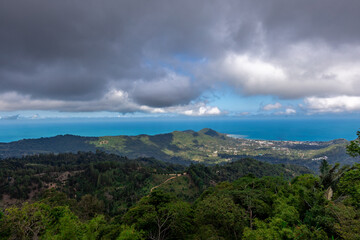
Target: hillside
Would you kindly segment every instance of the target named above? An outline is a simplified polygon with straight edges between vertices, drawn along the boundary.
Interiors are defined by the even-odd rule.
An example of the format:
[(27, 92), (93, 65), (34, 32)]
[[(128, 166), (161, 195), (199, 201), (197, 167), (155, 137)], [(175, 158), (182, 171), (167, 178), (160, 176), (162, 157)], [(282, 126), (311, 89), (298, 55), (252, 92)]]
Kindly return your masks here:
[[(4, 207), (17, 201), (38, 198), (43, 191), (49, 189), (55, 189), (64, 193), (69, 197), (79, 200), (85, 195), (90, 194), (103, 201), (109, 214), (114, 214), (130, 206), (156, 188), (169, 190), (184, 200), (193, 200), (207, 187), (223, 181), (233, 181), (240, 177), (251, 174), (258, 177), (267, 176), (282, 176), (288, 179), (301, 174), (310, 172), (307, 168), (288, 165), (274, 165), (257, 161), (253, 159), (245, 159), (219, 166), (192, 165), (188, 167), (163, 162), (150, 158), (131, 159), (98, 151), (97, 153), (83, 152), (74, 154), (70, 153), (56, 155), (52, 154), (29, 156), (21, 158), (12, 158), (0, 160), (0, 198)], [(173, 189), (173, 182), (178, 182), (178, 187)], [(174, 181), (165, 181), (169, 179)]]
[(188, 165), (194, 162), (209, 164), (215, 164), (234, 161), (235, 160), (249, 157), (264, 161), (271, 163), (290, 163), (305, 166), (317, 171), (321, 159), (326, 159), (330, 163), (339, 162), (343, 164), (352, 164), (360, 159), (352, 158), (346, 154), (346, 147), (348, 141), (341, 139), (325, 142), (278, 141), (253, 140), (245, 139), (237, 139), (210, 129), (204, 129), (197, 132), (191, 130), (185, 131), (176, 131), (171, 133), (155, 135), (121, 136), (87, 137), (74, 136), (70, 135), (58, 136), (49, 138), (29, 139), (8, 143), (0, 143), (0, 158), (23, 156), (42, 153), (59, 153), (70, 152), (75, 153), (79, 151), (91, 151), (95, 152), (98, 149), (109, 153), (113, 153), (131, 158), (148, 157), (153, 157), (159, 160), (180, 164)]
[(96, 147), (88, 143), (90, 141), (95, 141), (99, 138), (87, 137), (83, 137), (71, 135), (59, 135), (54, 137), (34, 139), (26, 139), (18, 141), (7, 143), (0, 143), (0, 158), (15, 157), (20, 157), (28, 155), (40, 154), (53, 153), (60, 153), (84, 151), (84, 152), (91, 151), (96, 152)]

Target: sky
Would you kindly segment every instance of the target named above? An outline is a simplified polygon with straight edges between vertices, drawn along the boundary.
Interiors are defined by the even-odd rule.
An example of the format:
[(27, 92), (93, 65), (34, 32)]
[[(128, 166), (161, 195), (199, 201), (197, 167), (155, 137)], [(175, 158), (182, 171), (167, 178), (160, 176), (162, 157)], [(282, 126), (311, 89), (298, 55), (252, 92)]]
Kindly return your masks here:
[(92, 0), (0, 0), (0, 115), (2, 119), (64, 117), (179, 116), (282, 116), (359, 115), (360, 108), (360, 1), (356, 0), (268, 0), (264, 1), (242, 0), (184, 0), (180, 1), (164, 0), (108, 0), (104, 1)]

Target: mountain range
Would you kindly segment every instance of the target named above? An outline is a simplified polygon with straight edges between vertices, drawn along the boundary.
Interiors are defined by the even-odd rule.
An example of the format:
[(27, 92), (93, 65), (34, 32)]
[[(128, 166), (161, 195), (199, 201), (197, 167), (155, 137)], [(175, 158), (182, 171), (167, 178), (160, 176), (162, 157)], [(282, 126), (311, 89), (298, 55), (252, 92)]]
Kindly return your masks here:
[(340, 162), (342, 164), (352, 164), (358, 160), (347, 155), (346, 148), (348, 141), (344, 139), (340, 139), (324, 142), (282, 141), (256, 140), (237, 138), (206, 128), (196, 132), (191, 130), (183, 131), (176, 131), (165, 134), (128, 136), (124, 135), (118, 136), (90, 137), (85, 137), (70, 135), (60, 135), (48, 138), (28, 139), (7, 143), (0, 143), (0, 158), (19, 157), (36, 154), (79, 152), (95, 152), (98, 150), (123, 156), (130, 158), (151, 157), (164, 161), (179, 164), (189, 165), (191, 163), (198, 162), (208, 164), (219, 164), (249, 157), (262, 161), (273, 163), (290, 163), (305, 166), (313, 170), (317, 170), (322, 159), (326, 159), (330, 163)]

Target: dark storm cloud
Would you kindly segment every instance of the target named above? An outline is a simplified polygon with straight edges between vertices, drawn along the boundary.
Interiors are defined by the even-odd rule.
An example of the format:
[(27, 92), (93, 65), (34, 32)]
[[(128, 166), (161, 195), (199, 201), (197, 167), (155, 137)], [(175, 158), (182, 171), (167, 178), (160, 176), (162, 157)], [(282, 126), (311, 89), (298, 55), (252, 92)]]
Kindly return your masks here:
[[(287, 97), (291, 96), (302, 97), (309, 87), (306, 83), (301, 92), (303, 77), (307, 74), (313, 79), (316, 74), (324, 72), (329, 75), (339, 76), (338, 72), (328, 72), (323, 69), (314, 69), (314, 62), (300, 64), (303, 68), (310, 67), (307, 73), (298, 73), (295, 67), (300, 63), (289, 61), (295, 57), (289, 53), (297, 43), (306, 43), (311, 52), (314, 43), (322, 42), (328, 48), (319, 58), (325, 66), (331, 60), (332, 67), (337, 64), (328, 55), (331, 50), (345, 47), (359, 46), (360, 30), (357, 26), (360, 21), (360, 1), (346, 1), (324, 0), (315, 1), (305, 0), (301, 1), (271, 0), (267, 1), (197, 0), (172, 1), (164, 0), (145, 1), (135, 0), (120, 1), (70, 0), (57, 1), (53, 0), (0, 0), (0, 94), (8, 94), (30, 100), (40, 100), (33, 105), (41, 108), (41, 99), (59, 101), (43, 108), (57, 110), (66, 110), (67, 105), (60, 107), (59, 102), (69, 102), (71, 109), (86, 109), (91, 111), (91, 103), (98, 100), (104, 101), (116, 90), (126, 93), (126, 102), (132, 102), (127, 106), (111, 108), (109, 103), (118, 103), (111, 101), (103, 104), (103, 109), (98, 105), (92, 110), (135, 111), (141, 105), (152, 107), (165, 107), (188, 104), (199, 97), (203, 91), (209, 90), (218, 82), (225, 82), (247, 94), (270, 94)], [(285, 76), (280, 82), (275, 76), (261, 82), (258, 87), (254, 87), (259, 80), (252, 76), (253, 72), (248, 70), (241, 74), (231, 77), (221, 69), (222, 63), (229, 53), (254, 57), (261, 60), (259, 66), (280, 66)], [(286, 88), (273, 87), (269, 93), (267, 86), (272, 84), (271, 79), (282, 84), (290, 82), (295, 76), (299, 76), (299, 92), (289, 93)], [(356, 59), (359, 55), (352, 50), (341, 51), (340, 60)], [(209, 68), (208, 63), (221, 75), (215, 77), (212, 71), (207, 72)], [(188, 56), (191, 60), (184, 58), (175, 58), (180, 55)], [(193, 59), (197, 62), (204, 58), (204, 63), (192, 63)], [(317, 96), (316, 87), (311, 96)], [(346, 88), (341, 93), (350, 94)], [(7, 109), (11, 109), (11, 104), (6, 104)], [(236, 64), (227, 68), (237, 68)], [(337, 86), (335, 80), (331, 86)]]
[(189, 78), (185, 77), (181, 77), (174, 75), (170, 75), (162, 79), (155, 81), (140, 81), (135, 83), (133, 91), (131, 91), (131, 94), (135, 100), (139, 104), (157, 107), (167, 107), (172, 105), (183, 104), (187, 104), (191, 99), (195, 99), (199, 94), (198, 88)]
[(279, 0), (275, 1), (266, 1), (265, 6), (266, 10), (264, 10), (263, 21), (265, 28), (272, 31), (272, 38), (279, 40), (284, 39), (290, 42), (308, 39), (317, 40), (322, 40), (331, 44), (344, 44), (359, 43), (360, 29), (356, 25), (360, 18), (358, 13), (360, 9), (360, 2), (355, 0), (338, 1), (334, 0), (328, 0), (312, 1), (308, 0), (302, 1), (294, 1)]
[[(90, 99), (103, 94), (112, 83), (133, 88), (132, 83), (139, 79), (146, 81), (163, 77), (167, 74), (159, 67), (147, 68), (143, 66), (145, 61), (171, 58), (173, 54), (187, 52), (200, 55), (206, 39), (202, 26), (211, 24), (210, 14), (205, 11), (203, 15), (196, 13), (202, 8), (201, 4), (195, 4), (190, 1), (181, 4), (175, 3), (170, 5), (165, 1), (107, 1), (103, 2), (95, 1), (36, 1), (1, 1), (0, 10), (0, 29), (2, 37), (0, 39), (0, 64), (1, 92), (14, 91), (24, 94), (29, 94), (35, 98), (76, 99)], [(184, 100), (179, 97), (179, 103), (188, 102), (197, 96), (191, 95)], [(170, 99), (171, 104), (177, 103), (174, 91)], [(166, 96), (160, 96), (164, 105), (166, 105)]]

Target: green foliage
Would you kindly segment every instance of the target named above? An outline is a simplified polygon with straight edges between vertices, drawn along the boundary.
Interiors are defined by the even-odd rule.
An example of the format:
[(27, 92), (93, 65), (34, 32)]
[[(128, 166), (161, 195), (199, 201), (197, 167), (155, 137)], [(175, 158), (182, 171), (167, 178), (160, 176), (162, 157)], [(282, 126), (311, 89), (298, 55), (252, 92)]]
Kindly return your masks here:
[(166, 182), (166, 184), (161, 184), (168, 179), (173, 176), (165, 175), (165, 179), (160, 183), (158, 188), (157, 189), (167, 192), (171, 192), (175, 194), (177, 198), (190, 202), (192, 202), (199, 196), (200, 192), (199, 188), (193, 183), (192, 178), (187, 174), (185, 174), (180, 176), (176, 176), (175, 178), (170, 181)]
[(347, 148), (347, 153), (351, 156), (353, 157), (360, 156), (360, 131), (358, 131), (357, 134), (358, 138), (352, 141), (349, 142), (351, 143), (347, 146), (346, 150)]
[(283, 178), (275, 177), (267, 177), (257, 178), (253, 176), (242, 177), (233, 182), (223, 182), (205, 190), (201, 196), (192, 204), (183, 201), (170, 193), (159, 190), (155, 190), (150, 194), (142, 198), (124, 214), (115, 215), (112, 219), (100, 214), (102, 207), (102, 201), (91, 195), (84, 195), (79, 201), (75, 203), (64, 194), (53, 191), (47, 191), (42, 196), (42, 200), (34, 203), (26, 203), (20, 207), (7, 208), (0, 219), (0, 239), (86, 239), (90, 240), (101, 239), (190, 239), (198, 240), (205, 239), (304, 239), (360, 239), (360, 210), (356, 199), (357, 181), (359, 181), (359, 165), (355, 166), (341, 176), (335, 192), (335, 201), (327, 200), (325, 196), (325, 191), (320, 178), (309, 174), (296, 177), (290, 183)]
[(122, 230), (119, 236), (116, 240), (141, 240), (146, 239), (143, 237), (144, 233), (143, 231), (137, 231), (134, 226), (130, 226), (124, 225), (126, 226), (122, 226)]
[(344, 195), (349, 197), (345, 199), (345, 203), (349, 203), (359, 208), (360, 206), (360, 164), (355, 164), (350, 170), (346, 172), (342, 178), (340, 179), (339, 186), (338, 194), (339, 196), (343, 196)]
[[(206, 188), (222, 181), (233, 181), (247, 174), (251, 173), (259, 177), (266, 175), (281, 175), (288, 177), (299, 173), (288, 169), (291, 166), (273, 165), (257, 161), (253, 159), (245, 159), (222, 165), (208, 166), (199, 164), (190, 166), (187, 170), (185, 166), (177, 165), (161, 162), (151, 158), (143, 158), (131, 160), (123, 157), (98, 151), (94, 153), (84, 153), (80, 152), (76, 154), (69, 153), (56, 155), (52, 154), (23, 157), (19, 159), (10, 159), (0, 160), (0, 195), (6, 194), (13, 198), (21, 200), (28, 200), (30, 196), (42, 199), (51, 206), (57, 205), (68, 206), (83, 220), (91, 219), (97, 214), (104, 214), (110, 216), (122, 214), (144, 196), (148, 194), (152, 188), (156, 186), (165, 191), (173, 192), (177, 197), (190, 202), (194, 201)], [(171, 177), (184, 172), (189, 174), (178, 176), (165, 184), (161, 184)]]
[(279, 198), (279, 199), (275, 201), (274, 206), (275, 204), (274, 213), (275, 213), (274, 216), (275, 218), (282, 219), (287, 226), (293, 226), (297, 224), (300, 220), (300, 216), (298, 211), (295, 206), (292, 206), (287, 203), (287, 200), (289, 199), (283, 199)]
[[(31, 196), (46, 199), (47, 203), (52, 205), (52, 202), (62, 205), (67, 205), (84, 219), (89, 219), (98, 214), (105, 212), (110, 215), (122, 213), (129, 207), (136, 203), (140, 198), (148, 194), (151, 188), (161, 183), (154, 183), (152, 176), (155, 175), (181, 172), (185, 171), (186, 167), (162, 162), (152, 159), (143, 158), (132, 160), (123, 157), (98, 151), (97, 153), (80, 153), (74, 154), (70, 153), (54, 155), (54, 154), (31, 156), (24, 157), (20, 159), (10, 159), (0, 160), (0, 196), (6, 194), (13, 198), (21, 200), (27, 200)], [(58, 189), (58, 191), (45, 191), (50, 188)], [(88, 201), (86, 199), (81, 200), (87, 194)], [(192, 198), (196, 197), (194, 192)], [(93, 198), (88, 198), (90, 194)], [(76, 200), (80, 202), (76, 204)]]
[(245, 228), (243, 235), (243, 239), (256, 240), (269, 240), (267, 239), (273, 240), (284, 239), (305, 240), (314, 239), (318, 240), (323, 239), (329, 239), (327, 235), (323, 230), (319, 229), (311, 229), (306, 225), (302, 224), (295, 227), (288, 226), (286, 222), (282, 219), (278, 218), (273, 218), (270, 223), (257, 220), (255, 222), (255, 227), (254, 231), (249, 228)]
[(139, 230), (143, 230), (148, 238), (157, 239), (177, 238), (182, 239), (192, 230), (191, 209), (189, 204), (178, 200), (171, 195), (158, 190), (145, 197), (125, 214), (123, 220), (126, 224), (135, 226)]
[(52, 220), (48, 227), (47, 225), (46, 231), (43, 238), (46, 239), (58, 240), (77, 239), (81, 239), (84, 233), (84, 227), (76, 215), (75, 215), (66, 207), (58, 207), (53, 209), (52, 213), (51, 211)]
[(217, 182), (228, 181), (234, 181), (239, 178), (248, 175), (259, 177), (268, 176), (282, 176), (289, 179), (301, 173), (310, 173), (306, 171), (302, 172), (300, 169), (300, 172), (295, 169), (291, 171), (291, 166), (287, 166), (275, 164), (271, 164), (262, 162), (252, 159), (248, 158), (243, 159), (226, 164), (221, 165), (209, 166), (201, 164), (191, 164), (187, 171), (191, 177), (194, 183), (201, 191), (212, 185)]
[(97, 199), (96, 197), (89, 194), (83, 196), (78, 204), (78, 208), (79, 214), (80, 215), (82, 219), (84, 219), (88, 220), (94, 218), (95, 216), (104, 212), (104, 205), (103, 201)]
[(274, 240), (281, 239), (281, 235), (279, 231), (279, 229), (277, 229), (270, 225), (270, 226), (264, 222), (259, 220), (256, 220), (254, 224), (255, 230), (253, 230), (248, 227), (245, 229), (243, 235), (244, 239), (255, 240), (267, 240), (265, 239)]
[(321, 175), (325, 175), (329, 172), (330, 168), (330, 166), (328, 162), (327, 162), (324, 158), (321, 162), (319, 169), (320, 169), (320, 173)]
[(83, 239), (90, 240), (95, 240), (100, 238), (102, 230), (106, 227), (107, 223), (107, 222), (104, 216), (102, 215), (98, 215), (92, 219), (86, 224), (84, 226), (84, 232)]
[(20, 208), (14, 207), (6, 209), (5, 216), (2, 223), (2, 231), (8, 234), (9, 237), (13, 239), (29, 239), (36, 238), (44, 232), (50, 221), (49, 217), (51, 209), (47, 205), (40, 203), (30, 204), (26, 203)]
[(336, 221), (333, 227), (337, 235), (343, 239), (360, 239), (360, 214), (359, 209), (356, 209), (350, 206), (347, 206), (341, 203), (337, 203), (339, 204), (334, 204), (329, 206), (329, 211), (332, 215)]
[[(216, 231), (216, 235), (225, 237), (227, 239), (236, 239), (240, 236), (245, 225), (245, 215), (244, 211), (240, 207), (235, 204), (233, 200), (230, 196), (225, 196), (211, 195), (206, 197), (196, 205), (195, 212), (195, 223), (199, 226), (206, 226), (210, 227)], [(202, 231), (204, 229), (199, 229)]]
[(320, 176), (320, 184), (323, 188), (324, 189), (333, 188), (335, 187), (342, 176), (347, 171), (349, 167), (348, 166), (344, 166), (340, 168), (340, 164), (338, 163), (334, 164), (334, 166), (328, 164), (326, 160), (323, 160), (321, 165), (320, 168), (321, 173)]

